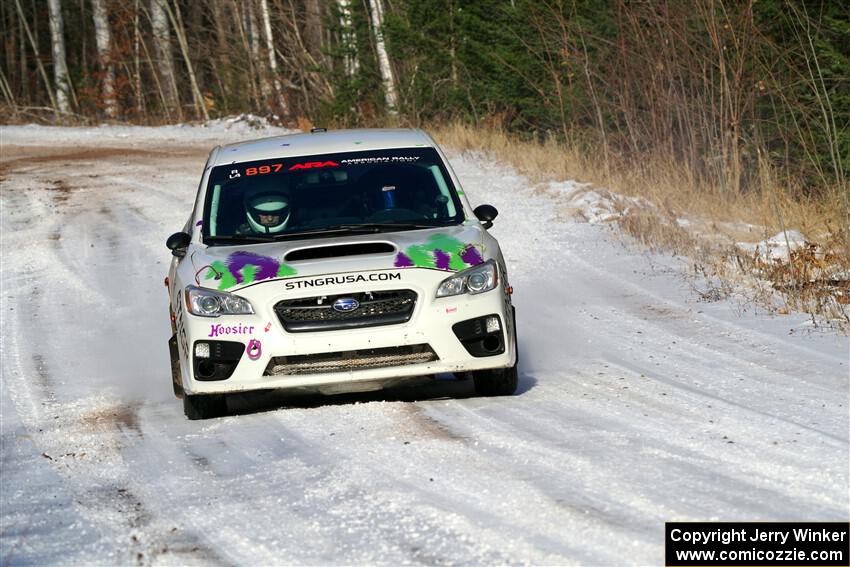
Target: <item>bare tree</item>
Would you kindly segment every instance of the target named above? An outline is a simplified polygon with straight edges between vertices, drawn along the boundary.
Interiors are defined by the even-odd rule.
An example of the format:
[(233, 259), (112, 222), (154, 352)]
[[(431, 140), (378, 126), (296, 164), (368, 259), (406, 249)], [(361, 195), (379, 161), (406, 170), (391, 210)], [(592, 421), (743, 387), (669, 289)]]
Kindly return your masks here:
[(397, 97), (394, 77), (387, 52), (383, 34), (383, 11), (381, 0), (369, 0), (371, 21), (373, 31), (375, 38), (379, 67), (384, 88), (385, 100), (388, 108), (391, 114), (395, 113), (397, 109)]
[(13, 92), (11, 87), (6, 77), (1, 68), (0, 69), (0, 90), (3, 94), (3, 98), (4, 98), (11, 109), (13, 114), (17, 114), (17, 106)]
[(261, 16), (263, 20), (263, 25), (264, 33), (269, 60), (269, 67), (273, 82), (277, 102), (284, 117), (290, 117), (290, 112), (289, 105), (286, 97), (283, 92), (277, 69), (277, 61), (275, 51), (270, 17), (267, 0), (260, 0)]
[[(255, 72), (257, 81), (259, 84), (260, 98), (267, 99), (271, 96), (272, 87), (268, 79), (268, 75), (265, 71), (266, 66), (261, 63), (260, 52), (260, 43), (257, 20), (253, 0), (242, 0), (242, 4), (244, 39), (249, 50), (251, 56), (249, 60), (251, 64), (251, 69)], [(258, 106), (263, 106), (258, 100)]]
[(159, 76), (167, 115), (175, 111), (178, 120), (182, 120), (182, 115), (174, 68), (173, 55), (168, 17), (164, 8), (164, 0), (150, 0), (150, 18), (157, 65), (154, 71)]
[(248, 80), (250, 84), (251, 96), (254, 108), (260, 108), (260, 94), (258, 91), (258, 86), (261, 81), (257, 67), (258, 58), (255, 54), (252, 33), (251, 18), (248, 9), (249, 2), (245, 0), (231, 0), (230, 8), (231, 8), (234, 18), (238, 20), (238, 25), (237, 27), (243, 52), (240, 57), (248, 63), (245, 66), (248, 72)]
[(179, 8), (179, 4), (175, 1), (172, 7), (169, 3), (165, 2), (163, 4), (177, 36), (178, 42), (188, 73), (195, 107), (197, 114), (207, 121), (209, 120), (209, 115), (202, 95), (198, 84), (192, 61), (190, 56), (188, 42), (183, 24), (182, 16)]
[(111, 48), (112, 36), (104, 0), (91, 0), (93, 10), (92, 15), (95, 28), (95, 35), (99, 64), (103, 74), (102, 81), (102, 89), (105, 115), (110, 118), (115, 118), (117, 114), (117, 104), (115, 92), (115, 72), (110, 53)]
[(56, 92), (56, 99), (58, 110), (63, 113), (70, 113), (70, 85), (68, 74), (64, 36), (64, 23), (61, 9), (60, 0), (48, 0), (49, 16), (54, 72), (54, 80)]
[(323, 32), (321, 4), (319, 0), (305, 0), (305, 38), (308, 50), (314, 60), (318, 62), (322, 57), (322, 50), (324, 46), (324, 36)]
[[(56, 111), (57, 105), (47, 74), (41, 61), (38, 44), (31, 31), (24, 12), (22, 8), (19, 0), (15, 0), (21, 26), (25, 32), (35, 56), (37, 67), (44, 83), (50, 100), (51, 106)], [(26, 66), (24, 58), (22, 56), (22, 68), (21, 77), (25, 76)], [(21, 81), (25, 84), (27, 82)]]
[(350, 0), (337, 0), (341, 32), (340, 42), (342, 46), (344, 54), (344, 65), (346, 74), (349, 78), (353, 77), (359, 68), (359, 63), (356, 50), (356, 33), (353, 25)]
[(141, 62), (141, 52), (142, 44), (140, 24), (140, 0), (134, 0), (133, 17), (133, 80), (136, 103), (136, 112), (138, 116), (143, 116), (147, 122), (145, 102), (142, 87)]

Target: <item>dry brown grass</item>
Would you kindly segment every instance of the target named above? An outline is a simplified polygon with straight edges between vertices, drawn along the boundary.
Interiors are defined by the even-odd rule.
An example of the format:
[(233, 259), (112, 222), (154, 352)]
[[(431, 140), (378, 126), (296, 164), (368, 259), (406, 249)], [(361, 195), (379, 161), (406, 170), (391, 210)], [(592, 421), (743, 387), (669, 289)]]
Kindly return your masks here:
[[(696, 180), (687, 169), (665, 156), (648, 157), (636, 165), (604, 163), (603, 154), (547, 139), (542, 142), (523, 141), (507, 133), (497, 124), (484, 124), (474, 127), (452, 122), (429, 129), (441, 144), (462, 151), (484, 151), (496, 159), (509, 164), (535, 182), (572, 179), (611, 189), (617, 195), (643, 198), (647, 206), (623, 205), (619, 223), (625, 233), (647, 247), (688, 257), (692, 261), (694, 272), (713, 284), (708, 291), (701, 291), (705, 299), (717, 299), (730, 295), (733, 289), (743, 290), (747, 299), (775, 312), (803, 311), (811, 314), (816, 322), (850, 330), (850, 318), (847, 307), (850, 300), (850, 236), (848, 232), (847, 187), (834, 189), (816, 198), (802, 197), (800, 191), (777, 182), (767, 166), (755, 173), (754, 189), (743, 195), (724, 191)], [(805, 236), (807, 245), (784, 260), (765, 259), (760, 252), (750, 252), (735, 244), (759, 242), (782, 231), (796, 229)]]

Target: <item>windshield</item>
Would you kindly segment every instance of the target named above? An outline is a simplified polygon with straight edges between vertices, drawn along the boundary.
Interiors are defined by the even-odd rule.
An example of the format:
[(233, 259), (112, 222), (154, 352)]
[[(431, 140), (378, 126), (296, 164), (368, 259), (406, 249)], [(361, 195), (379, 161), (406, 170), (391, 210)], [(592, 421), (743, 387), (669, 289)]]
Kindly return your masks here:
[(211, 172), (205, 204), (202, 233), (206, 241), (212, 244), (236, 240), (273, 240), (345, 232), (398, 230), (460, 224), (464, 219), (460, 201), (439, 155), (434, 148), (406, 148), (400, 149), (329, 154), (246, 162), (215, 167)]

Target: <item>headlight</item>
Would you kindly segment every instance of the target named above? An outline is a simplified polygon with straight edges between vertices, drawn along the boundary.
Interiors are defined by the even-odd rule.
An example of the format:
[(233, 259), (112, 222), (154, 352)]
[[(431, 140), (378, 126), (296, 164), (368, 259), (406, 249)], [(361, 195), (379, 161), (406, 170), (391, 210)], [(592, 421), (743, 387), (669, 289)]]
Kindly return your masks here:
[(498, 275), (497, 266), (494, 260), (488, 260), (482, 264), (458, 273), (442, 282), (437, 290), (436, 297), (445, 297), (457, 295), (465, 293), (474, 294), (479, 294), (494, 289), (498, 282)]
[(196, 287), (191, 285), (186, 287), (186, 304), (190, 313), (205, 317), (217, 317), (221, 315), (238, 315), (253, 314), (254, 311), (249, 301), (241, 297), (231, 294)]

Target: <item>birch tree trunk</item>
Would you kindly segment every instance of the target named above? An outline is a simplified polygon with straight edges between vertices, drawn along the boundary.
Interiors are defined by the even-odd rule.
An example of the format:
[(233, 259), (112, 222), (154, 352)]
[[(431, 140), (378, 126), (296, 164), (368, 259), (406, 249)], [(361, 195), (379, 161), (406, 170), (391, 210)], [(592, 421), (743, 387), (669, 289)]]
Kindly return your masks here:
[(92, 15), (95, 28), (95, 36), (99, 65), (103, 74), (102, 89), (105, 115), (109, 118), (115, 118), (117, 114), (117, 105), (114, 87), (115, 81), (115, 73), (110, 53), (111, 45), (111, 32), (104, 0), (91, 0), (93, 10)]
[(395, 114), (397, 107), (397, 97), (392, 70), (387, 52), (383, 34), (383, 9), (381, 4), (381, 0), (369, 0), (371, 21), (375, 38), (380, 72), (384, 88), (385, 99), (388, 109), (391, 114)]
[(353, 26), (350, 0), (337, 0), (340, 21), (341, 33), (341, 41), (344, 52), (344, 66), (346, 74), (349, 78), (353, 78), (359, 68), (359, 62), (357, 57), (356, 42), (356, 33)]
[(70, 84), (68, 76), (64, 35), (64, 23), (61, 10), (60, 0), (48, 0), (49, 16), (54, 72), (54, 79), (57, 107), (60, 112), (65, 113), (70, 112)]
[(258, 86), (262, 81), (260, 72), (257, 68), (258, 58), (257, 54), (258, 48), (254, 48), (255, 42), (253, 36), (252, 16), (249, 12), (249, 8), (250, 0), (241, 0), (241, 4), (235, 4), (240, 0), (232, 0), (234, 14), (241, 14), (239, 18), (240, 23), (239, 28), (240, 35), (248, 65), (252, 99), (254, 103), (254, 109), (260, 108), (260, 101), (262, 89), (261, 86), (258, 93)]
[(256, 70), (259, 82), (261, 102), (260, 106), (262, 107), (267, 104), (272, 95), (272, 88), (270, 83), (266, 65), (261, 62), (260, 51), (259, 27), (256, 16), (254, 4), (254, 0), (243, 0), (244, 23), (249, 42), (253, 65)]
[(253, 0), (243, 0), (245, 13), (245, 21), (252, 55), (257, 59), (259, 59), (259, 49), (260, 45), (258, 33), (258, 25), (255, 12)]
[(160, 78), (166, 109), (166, 114), (176, 113), (177, 120), (182, 122), (183, 116), (176, 81), (174, 66), (169, 23), (163, 3), (167, 0), (150, 0), (150, 17), (157, 65), (154, 71)]
[(277, 102), (281, 112), (284, 117), (290, 117), (290, 112), (288, 102), (284, 95), (278, 73), (276, 56), (274, 46), (273, 36), (267, 0), (260, 0), (261, 16), (263, 20), (263, 25), (264, 33), (269, 60), (269, 66)]

